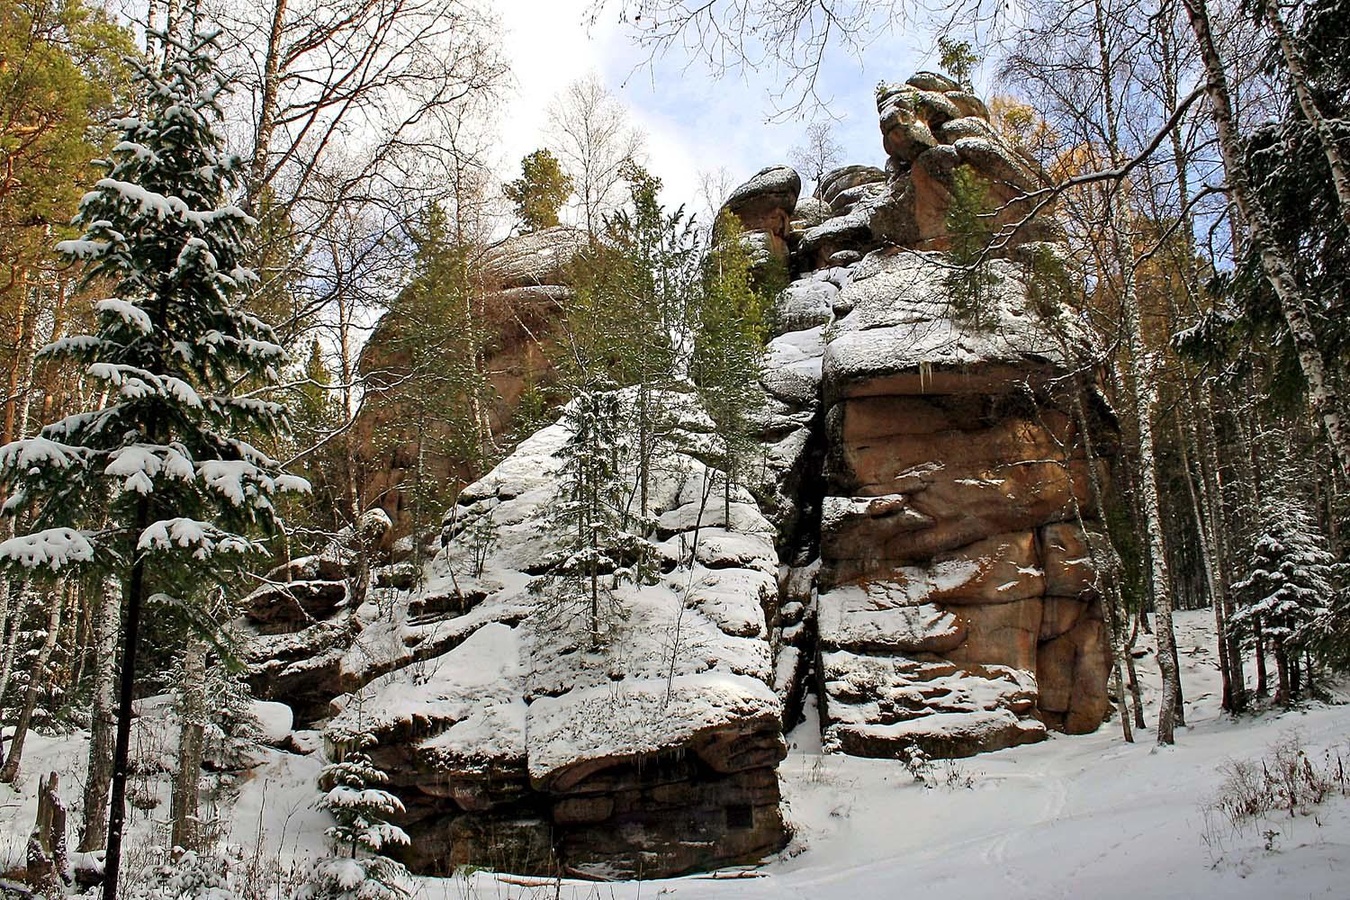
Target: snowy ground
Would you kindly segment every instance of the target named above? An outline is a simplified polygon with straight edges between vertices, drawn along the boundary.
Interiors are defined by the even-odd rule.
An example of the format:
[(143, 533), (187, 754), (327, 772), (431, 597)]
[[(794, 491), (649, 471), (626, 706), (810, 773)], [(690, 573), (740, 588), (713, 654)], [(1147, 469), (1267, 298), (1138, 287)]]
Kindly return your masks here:
[[(526, 900), (558, 896), (566, 898), (803, 898), (837, 900), (891, 897), (993, 898), (1117, 897), (1178, 898), (1299, 898), (1350, 897), (1350, 800), (1337, 796), (1306, 817), (1279, 816), (1235, 833), (1204, 810), (1222, 782), (1224, 761), (1260, 757), (1271, 743), (1296, 730), (1315, 760), (1329, 747), (1350, 750), (1350, 705), (1335, 705), (1232, 721), (1219, 712), (1210, 615), (1203, 610), (1177, 616), (1190, 727), (1179, 730), (1176, 747), (1156, 749), (1150, 730), (1127, 746), (1114, 721), (1090, 736), (1067, 737), (934, 767), (939, 787), (920, 787), (899, 763), (820, 754), (812, 721), (793, 732), (793, 751), (780, 768), (796, 838), (787, 852), (743, 878), (731, 873), (643, 883), (547, 883), (484, 872), (454, 878), (417, 880), (416, 895), (431, 900)], [(229, 814), (233, 842), (251, 848), (263, 836), (265, 858), (287, 861), (322, 849), (323, 817), (310, 807), (319, 759), (277, 753), (249, 777)], [(0, 858), (16, 862), (31, 818), (36, 776), (28, 778), (22, 798), (0, 786)], [(77, 772), (81, 746), (72, 740), (36, 742), (28, 769)], [(1140, 661), (1151, 699), (1156, 695), (1152, 657)], [(65, 780), (67, 797), (79, 795)]]

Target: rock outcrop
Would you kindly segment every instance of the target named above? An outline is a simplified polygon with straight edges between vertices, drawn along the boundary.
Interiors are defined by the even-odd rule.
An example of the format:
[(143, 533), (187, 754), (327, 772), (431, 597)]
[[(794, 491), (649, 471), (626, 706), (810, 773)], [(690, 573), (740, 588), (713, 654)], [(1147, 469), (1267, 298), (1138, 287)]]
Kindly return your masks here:
[[(256, 685), (321, 728), (332, 751), (372, 733), (374, 757), (407, 809), (399, 823), (414, 837), (405, 859), (419, 873), (446, 873), (463, 862), (531, 873), (658, 877), (760, 858), (786, 842), (775, 770), (810, 687), (818, 697), (826, 748), (867, 756), (963, 756), (1098, 727), (1107, 711), (1108, 640), (1094, 563), (1093, 470), (1081, 447), (1080, 422), (1109, 438), (1114, 423), (1082, 372), (1083, 338), (1038, 281), (1060, 261), (1052, 224), (1033, 217), (981, 265), (977, 295), (957, 297), (972, 283), (944, 252), (952, 172), (966, 165), (990, 186), (1000, 224), (1020, 221), (1040, 175), (989, 127), (984, 105), (942, 76), (925, 73), (877, 93), (887, 167), (848, 166), (824, 177), (815, 198), (801, 198), (798, 175), (782, 165), (762, 170), (727, 201), (763, 264), (785, 265), (795, 279), (776, 297), (762, 377), (762, 476), (748, 489), (730, 490), (714, 467), (721, 438), (690, 395), (666, 391), (650, 401), (671, 418), (650, 465), (644, 532), (613, 553), (569, 546), (557, 512), (569, 501), (560, 451), (571, 434), (562, 422), (536, 433), (487, 476), (465, 488), (423, 570), (403, 564), (363, 569), (346, 550), (294, 563), (285, 580), (248, 598)], [(568, 243), (543, 234), (500, 251), (502, 303), (552, 303)], [(578, 590), (577, 560), (604, 558), (596, 592)]]
[[(771, 527), (749, 495), (704, 490), (719, 474), (700, 461), (716, 445), (712, 424), (688, 396), (671, 394), (655, 398), (676, 423), (654, 461), (649, 503), (656, 529), (649, 547), (656, 570), (646, 579), (608, 570), (601, 576), (603, 640), (597, 648), (590, 639), (585, 592), (565, 591), (546, 574), (564, 538), (549, 519), (566, 492), (558, 451), (570, 433), (559, 423), (532, 436), (486, 478), (466, 488), (446, 520), (443, 545), (413, 589), (375, 588), (345, 620), (353, 639), (325, 651), (315, 646), (307, 673), (318, 667), (333, 699), (323, 728), (334, 750), (370, 733), (378, 742), (370, 753), (407, 809), (398, 822), (414, 839), (404, 859), (418, 873), (446, 874), (465, 862), (542, 875), (565, 871), (589, 876), (658, 877), (760, 859), (786, 842), (775, 767), (785, 754), (766, 615), (776, 606), (778, 562)], [(268, 673), (277, 696), (297, 703), (293, 661)], [(316, 634), (259, 636), (271, 653)]]
[(947, 268), (931, 252), (876, 252), (852, 267), (819, 271), (795, 282), (779, 299), (777, 320), (786, 331), (771, 340), (764, 384), (772, 400), (766, 425), (776, 485), (823, 484), (824, 493), (807, 513), (784, 506), (783, 524), (803, 535), (809, 569), (785, 593), (801, 611), (796, 622), (784, 620), (784, 644), (797, 648), (778, 661), (787, 704), (814, 657), (827, 741), (846, 752), (889, 757), (912, 745), (939, 756), (966, 755), (1043, 738), (1047, 726), (1075, 732), (1094, 730), (1107, 712), (1106, 681), (1109, 651), (1088, 543), (1079, 519), (1089, 507), (1089, 466), (1078, 446), (1070, 372), (1076, 348), (1061, 322), (1043, 320), (1026, 302), (1026, 272), (1013, 261), (995, 261), (989, 272), (996, 281), (980, 329), (961, 322), (944, 299)]
[[(849, 752), (890, 757), (913, 745), (940, 756), (964, 755), (1041, 739), (1048, 727), (1074, 732), (1094, 730), (1106, 713), (1109, 648), (1091, 555), (1090, 472), (1078, 440), (1075, 370), (1084, 356), (1081, 338), (1059, 311), (1039, 301), (1038, 280), (1060, 257), (1048, 204), (1035, 217), (1028, 196), (1046, 184), (1035, 165), (994, 132), (983, 103), (943, 76), (924, 72), (899, 85), (881, 85), (877, 97), (887, 168), (850, 165), (822, 177), (815, 200), (832, 214), (799, 202), (788, 239), (793, 283), (777, 298), (763, 381), (768, 400), (762, 424), (769, 476), (759, 490), (780, 529), (780, 551), (794, 566), (784, 578), (777, 679), (789, 716), (796, 713), (809, 671), (817, 684), (828, 744)], [(945, 255), (954, 173), (964, 165), (986, 186), (1000, 245), (980, 272), (980, 296), (956, 303), (961, 288)]]
[[(585, 232), (565, 225), (514, 236), (487, 249), (473, 267), (483, 290), (479, 313), (490, 351), (482, 364), (492, 402), (483, 412), (493, 437), (500, 437), (515, 426), (514, 418), (527, 391), (551, 384), (553, 372), (549, 351), (562, 318), (560, 304), (572, 296), (566, 271), (588, 242)], [(384, 385), (399, 385), (408, 365), (385, 336), (397, 322), (381, 321), (363, 349), (360, 362), (360, 374), (367, 379), (369, 396), (353, 429), (362, 473), (361, 502), (379, 504), (391, 517), (399, 534), (406, 534), (411, 526), (406, 497), (400, 486), (420, 460), (415, 434), (400, 435), (397, 423), (405, 420), (397, 408), (398, 400)], [(463, 458), (436, 452), (422, 452), (420, 462), (440, 484), (466, 483), (477, 475)], [(461, 439), (452, 426), (431, 424), (433, 434), (422, 436), (423, 445), (453, 447)]]
[[(794, 228), (783, 237), (792, 251), (792, 271), (798, 274), (830, 266), (849, 266), (870, 251), (886, 247), (945, 249), (948, 236), (947, 221), (955, 175), (962, 166), (970, 169), (987, 191), (989, 230), (998, 233), (1005, 247), (1054, 239), (1053, 206), (1040, 191), (1047, 184), (1036, 163), (1002, 138), (990, 124), (988, 111), (981, 101), (944, 76), (922, 72), (899, 85), (882, 84), (877, 91), (877, 104), (887, 161), (885, 169), (853, 164), (827, 173), (819, 183), (815, 199), (829, 207), (830, 215), (822, 217), (814, 204), (793, 216)], [(736, 197), (760, 180), (763, 173), (737, 191)], [(781, 173), (784, 166), (764, 171)]]
[(734, 190), (724, 205), (724, 209), (736, 215), (745, 229), (745, 238), (760, 266), (776, 262), (785, 268), (788, 261), (789, 252), (788, 239), (801, 188), (801, 181), (797, 171), (782, 165), (765, 168)]

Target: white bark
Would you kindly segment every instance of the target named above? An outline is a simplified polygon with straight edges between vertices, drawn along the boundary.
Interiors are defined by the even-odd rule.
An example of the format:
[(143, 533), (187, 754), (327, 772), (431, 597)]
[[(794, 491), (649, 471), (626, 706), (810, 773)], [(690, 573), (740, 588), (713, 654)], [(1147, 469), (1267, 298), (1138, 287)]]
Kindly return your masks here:
[(53, 587), (46, 634), (30, 677), (25, 696), (3, 767), (0, 767), (0, 782), (13, 784), (18, 776), (26, 738), (41, 690), (49, 684), (46, 673), (57, 643), (57, 638), (60, 631), (63, 612), (68, 604), (67, 592), (64, 581), (60, 581)]
[[(1129, 214), (1121, 192), (1109, 198), (1109, 235), (1120, 281), (1124, 336), (1133, 377), (1129, 378), (1135, 404), (1139, 446), (1139, 488), (1150, 567), (1150, 581), (1155, 609), (1158, 658), (1163, 684), (1157, 734), (1158, 744), (1172, 744), (1179, 707), (1180, 683), (1176, 661), (1171, 587), (1165, 552), (1163, 524), (1160, 506), (1152, 416), (1156, 398), (1153, 369), (1143, 342), (1136, 274), (1137, 258), (1132, 240)], [(1120, 146), (1113, 79), (1114, 59), (1110, 56), (1106, 20), (1101, 0), (1094, 0), (1099, 72), (1102, 81), (1105, 121), (1111, 165), (1117, 169), (1125, 162)]]
[(1243, 142), (1234, 119), (1226, 73), (1212, 33), (1206, 0), (1183, 0), (1206, 74), (1206, 90), (1224, 164), (1229, 192), (1246, 226), (1250, 242), (1256, 249), (1266, 278), (1278, 298), (1283, 316), (1292, 338), (1307, 386), (1310, 405), (1325, 428), (1343, 475), (1350, 475), (1350, 437), (1343, 419), (1341, 400), (1326, 370), (1319, 338), (1313, 326), (1307, 298), (1298, 283), (1290, 260), (1277, 241), (1265, 211), (1250, 189), (1243, 157)]
[(1300, 109), (1314, 129), (1328, 162), (1343, 221), (1350, 226), (1350, 171), (1336, 141), (1336, 137), (1327, 120), (1318, 107), (1310, 89), (1302, 56), (1280, 13), (1278, 0), (1264, 0), (1264, 10), (1267, 21), (1277, 38), (1288, 74), (1293, 85)]
[(83, 821), (78, 850), (85, 852), (100, 849), (107, 842), (108, 794), (111, 782), (116, 721), (117, 646), (120, 633), (122, 596), (119, 581), (109, 576), (104, 581), (101, 601), (96, 612), (91, 720), (87, 777), (84, 790)]

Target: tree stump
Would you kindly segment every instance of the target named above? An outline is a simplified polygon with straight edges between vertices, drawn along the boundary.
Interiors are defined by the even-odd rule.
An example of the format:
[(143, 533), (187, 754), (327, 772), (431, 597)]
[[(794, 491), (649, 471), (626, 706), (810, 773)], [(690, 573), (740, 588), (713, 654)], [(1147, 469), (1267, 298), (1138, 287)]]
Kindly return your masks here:
[(63, 887), (67, 882), (67, 812), (58, 792), (59, 776), (54, 772), (40, 779), (36, 820), (28, 842), (27, 853), (27, 879), (38, 894), (49, 896), (64, 895)]

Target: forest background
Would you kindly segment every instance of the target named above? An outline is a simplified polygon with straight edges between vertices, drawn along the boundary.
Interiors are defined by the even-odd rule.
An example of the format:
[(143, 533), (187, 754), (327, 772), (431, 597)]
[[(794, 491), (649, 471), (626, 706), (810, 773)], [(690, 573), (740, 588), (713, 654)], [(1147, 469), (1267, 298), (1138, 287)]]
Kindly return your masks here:
[[(0, 780), (17, 778), (28, 729), (92, 728), (90, 777), (79, 844), (88, 851), (107, 844), (108, 781), (116, 781), (114, 726), (126, 721), (129, 697), (180, 685), (193, 729), (237, 706), (238, 678), (208, 660), (228, 660), (233, 605), (272, 564), (359, 534), (363, 514), (384, 505), (415, 550), (456, 494), (568, 401), (601, 384), (647, 384), (654, 373), (691, 379), (716, 400), (752, 374), (771, 281), (752, 282), (745, 259), (716, 256), (739, 243), (712, 220), (748, 157), (791, 160), (811, 187), (833, 166), (870, 160), (876, 149), (845, 114), (861, 81), (905, 75), (873, 61), (899, 45), (925, 47), (914, 57), (987, 94), (994, 126), (1047, 174), (1071, 252), (1045, 281), (1046, 300), (1092, 330), (1095, 350), (1081, 365), (1116, 410), (1123, 433), (1104, 512), (1114, 573), (1118, 661), (1128, 685), (1131, 633), (1157, 628), (1167, 690), (1156, 738), (1170, 743), (1183, 692), (1169, 635), (1173, 607), (1213, 607), (1228, 710), (1309, 697), (1350, 655), (1342, 581), (1350, 436), (1344, 432), (1346, 257), (1350, 227), (1349, 10), (1336, 0), (1063, 4), (1042, 0), (1008, 11), (964, 7), (925, 13), (895, 3), (633, 0), (585, 7), (594, 28), (626, 48), (608, 65), (650, 82), (656, 115), (625, 104), (599, 74), (583, 75), (525, 113), (500, 115), (514, 61), (530, 72), (543, 51), (507, 54), (493, 8), (459, 0), (274, 1), (250, 5), (154, 3), (135, 15), (69, 0), (18, 0), (0, 13), (0, 371), (7, 512), (0, 551), (14, 566), (0, 586), (0, 713), (10, 728)], [(112, 298), (136, 305), (138, 261), (117, 272), (88, 265), (101, 218), (73, 220), (96, 178), (90, 159), (139, 171), (131, 114), (152, 121), (154, 85), (186, 60), (207, 92), (217, 65), (231, 88), (202, 107), (202, 147), (219, 142), (218, 179), (200, 187), (203, 200), (249, 224), (222, 242), (255, 277), (212, 296), (257, 318), (291, 362), (243, 357), (215, 373), (225, 394), (289, 408), (288, 422), (255, 421), (246, 435), (266, 457), (255, 476), (279, 488), (280, 468), (305, 476), (313, 489), (253, 522), (275, 532), (263, 552), (196, 578), (190, 560), (164, 614), (136, 627), (138, 544), (85, 572), (77, 555), (23, 542), (54, 513), (40, 504), (34, 456), (57, 422), (116, 408), (123, 384), (82, 365), (71, 340), (139, 322)], [(488, 368), (502, 324), (484, 302), (495, 287), (481, 262), (510, 235), (572, 227), (587, 245), (559, 319), (574, 325), (544, 347), (517, 403), (504, 408)], [(699, 108), (707, 134), (753, 134), (769, 150), (699, 146), (676, 154), (662, 110)], [(953, 259), (973, 273), (1000, 241), (973, 190)], [(175, 798), (176, 842), (188, 847), (202, 759), (188, 757)], [(681, 347), (711, 346), (713, 331), (746, 339), (733, 358), (674, 361)], [(730, 437), (746, 427), (744, 411), (725, 401), (719, 419)], [(125, 526), (105, 487), (91, 510)], [(362, 353), (380, 321), (387, 332), (383, 358)], [(670, 91), (684, 65), (712, 80)], [(1252, 689), (1241, 667), (1244, 646), (1258, 650)], [(766, 103), (723, 89), (741, 76)], [(402, 454), (400, 482), (380, 478), (392, 454)], [(671, 358), (643, 357), (655, 334)], [(138, 665), (115, 667), (137, 645), (145, 650)], [(371, 409), (385, 410), (377, 429), (360, 427)], [(1145, 728), (1138, 702), (1123, 720)]]

